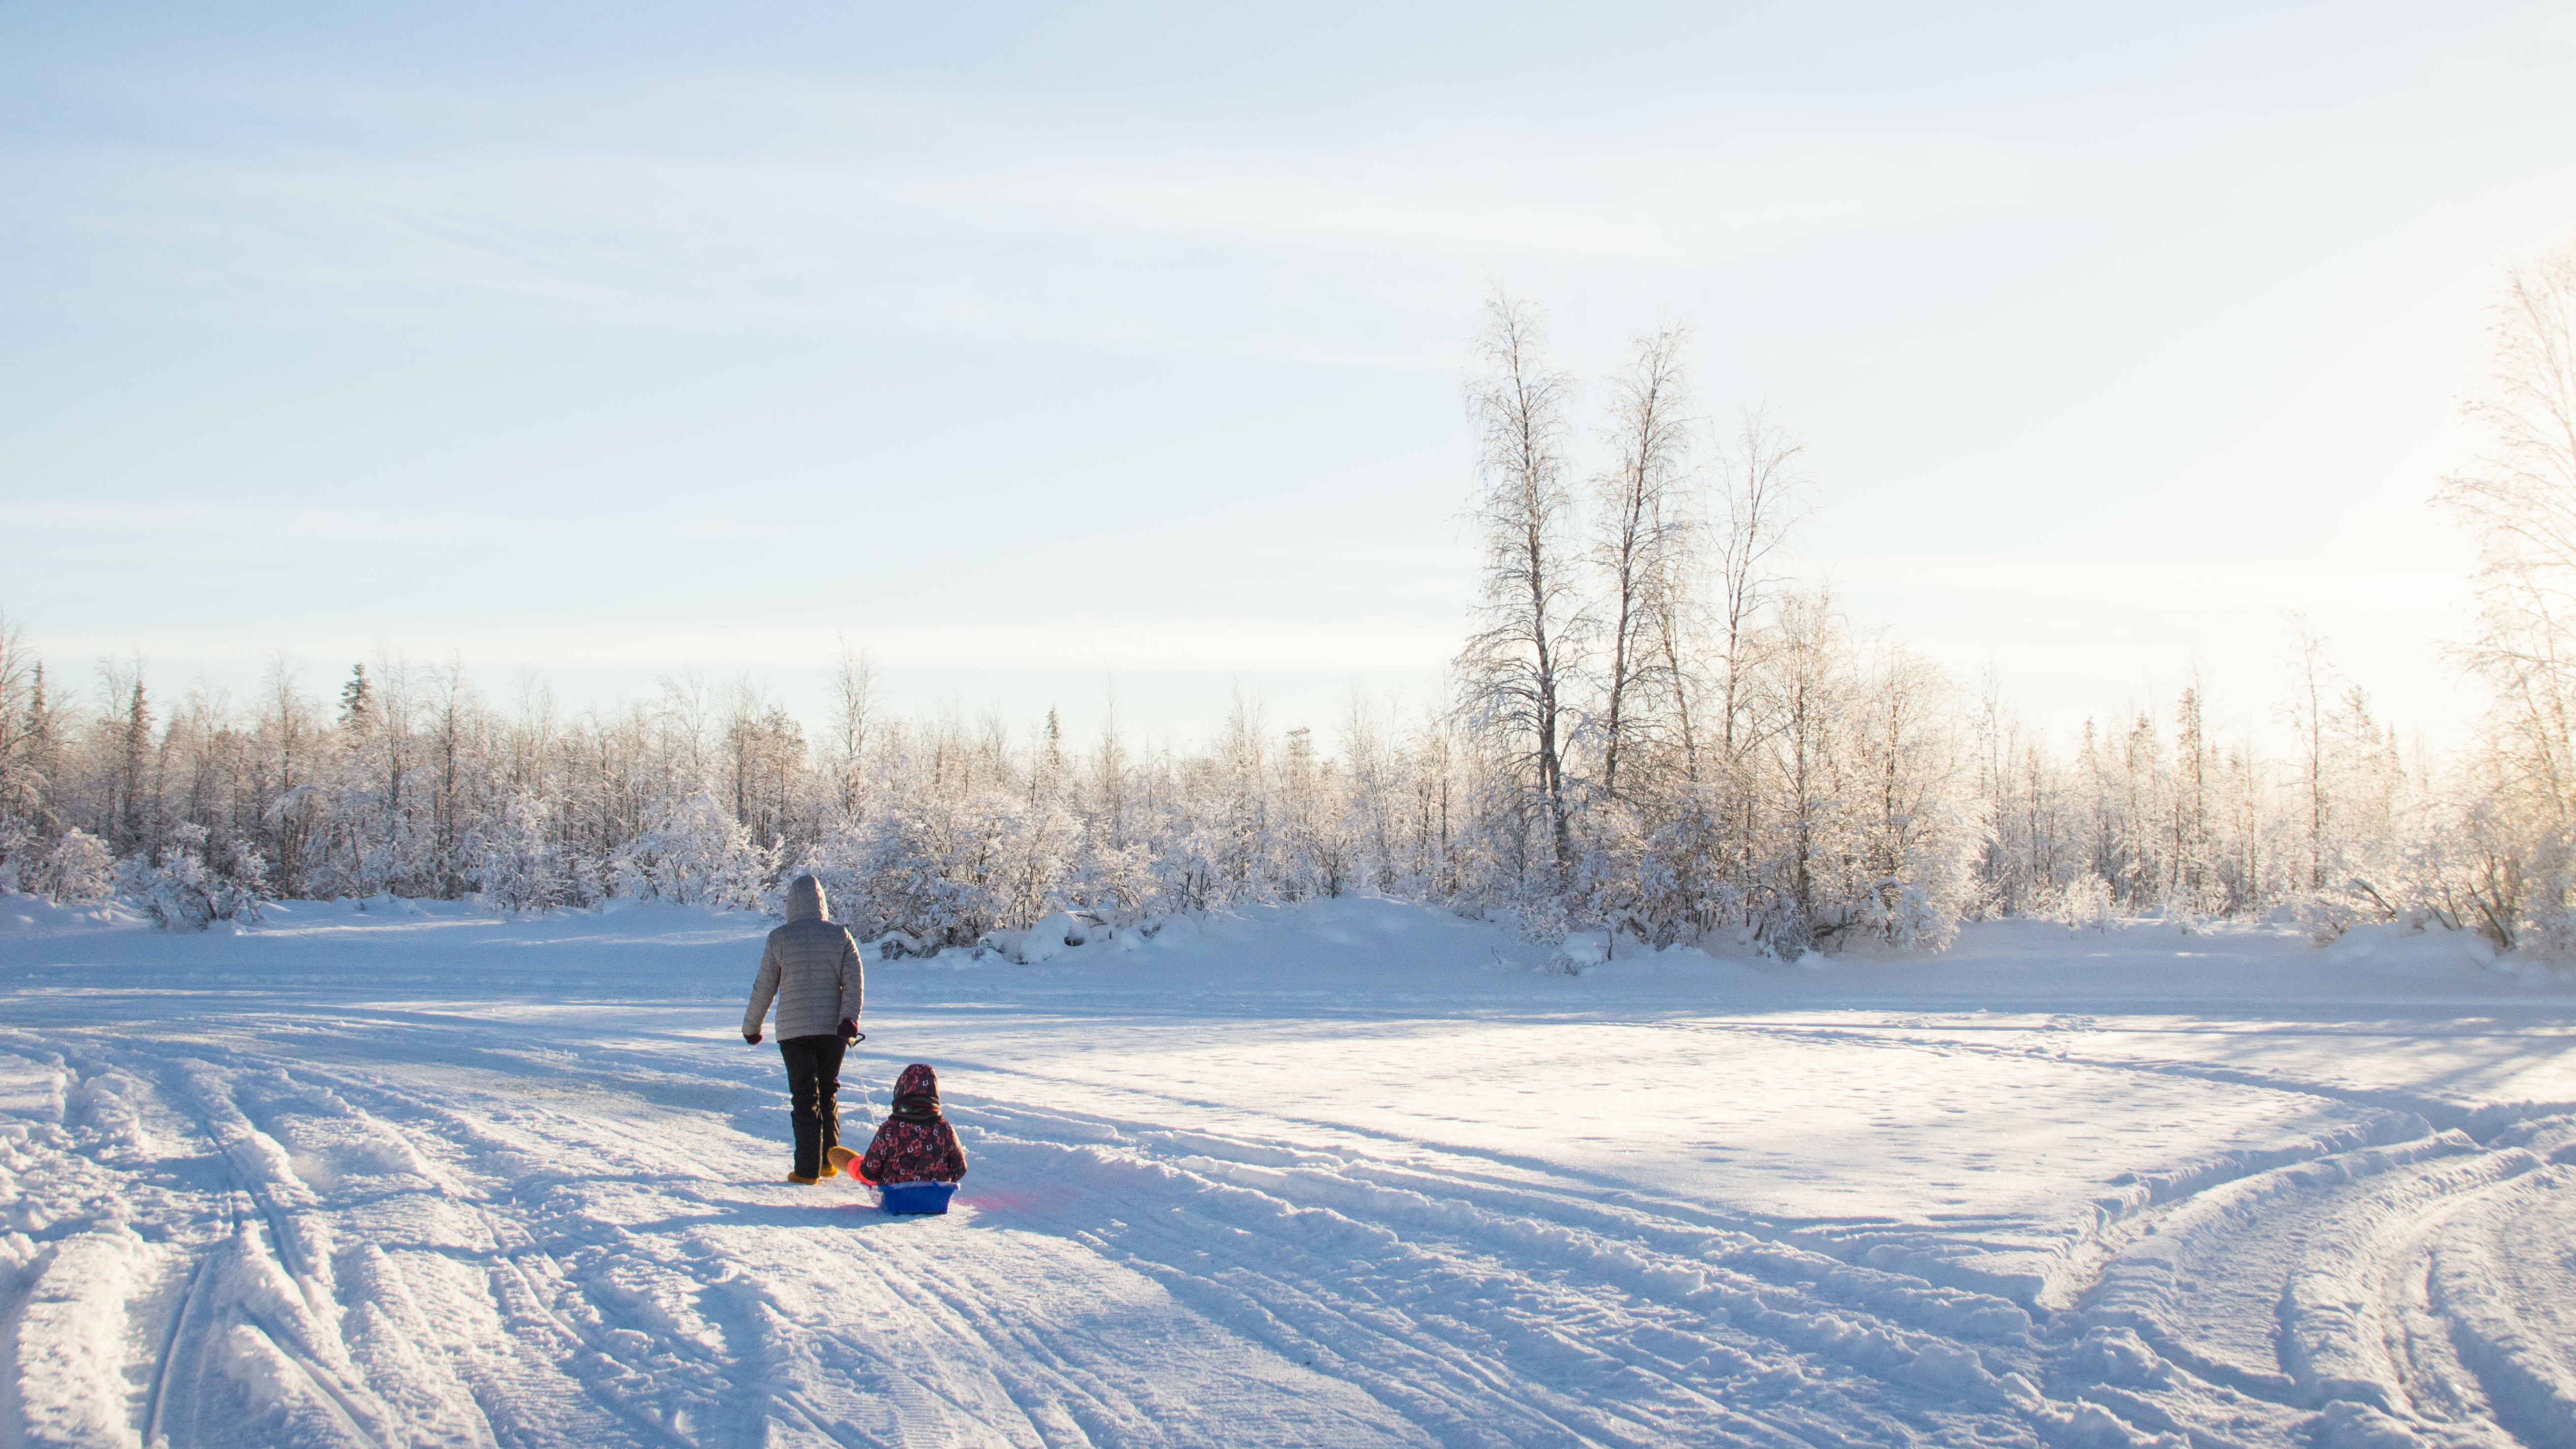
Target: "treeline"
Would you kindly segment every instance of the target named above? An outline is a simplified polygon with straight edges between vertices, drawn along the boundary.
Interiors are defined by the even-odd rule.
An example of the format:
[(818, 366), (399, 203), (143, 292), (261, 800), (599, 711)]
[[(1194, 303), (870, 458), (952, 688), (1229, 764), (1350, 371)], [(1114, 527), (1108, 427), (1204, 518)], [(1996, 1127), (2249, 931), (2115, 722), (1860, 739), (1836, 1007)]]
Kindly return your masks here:
[(843, 917), (932, 946), (963, 944), (1066, 904), (1131, 918), (1369, 890), (1451, 899), (1464, 876), (1463, 763), (1439, 720), (1401, 731), (1384, 711), (1356, 701), (1330, 745), (1303, 728), (1270, 732), (1257, 698), (1238, 693), (1224, 729), (1198, 749), (1131, 746), (1109, 700), (1085, 749), (1071, 746), (1056, 715), (1021, 729), (996, 712), (899, 717), (884, 710), (870, 664), (846, 653), (833, 674), (834, 709), (818, 736), (748, 680), (718, 688), (695, 675), (667, 680), (653, 701), (568, 713), (538, 684), (503, 706), (482, 696), (462, 666), (387, 657), (355, 667), (328, 705), (279, 660), (252, 701), (196, 686), (165, 706), (136, 666), (103, 666), (96, 688), (74, 699), (60, 689), (19, 630), (0, 620), (0, 887), (77, 901), (127, 895), (175, 925), (202, 926), (274, 898), (477, 897), (497, 911), (535, 911), (633, 896), (735, 909), (761, 907), (786, 875), (811, 869), (833, 886)]
[(135, 665), (109, 666), (79, 695), (63, 692), (16, 629), (1, 625), (0, 886), (79, 902), (123, 895), (182, 928), (255, 911), (261, 899), (392, 895), (460, 899), (515, 913), (634, 897), (753, 909), (801, 869), (824, 876), (845, 918), (935, 949), (1071, 906), (1124, 920), (1365, 891), (1513, 914), (1536, 935), (1617, 927), (1627, 941), (1797, 953), (1867, 939), (1937, 947), (1965, 916), (2250, 915), (2288, 902), (2346, 912), (2354, 879), (2379, 878), (2390, 901), (2420, 899), (2405, 871), (2432, 789), (2349, 692), (2323, 717), (2318, 778), (2210, 738), (2196, 694), (2086, 738), (2069, 761), (2013, 722), (1993, 691), (1969, 701), (1917, 657), (1854, 634), (1824, 596), (1791, 592), (1767, 605), (1741, 638), (1733, 691), (1713, 689), (1707, 739), (1678, 723), (1687, 695), (1673, 689), (1667, 713), (1625, 701), (1617, 785), (1606, 725), (1573, 719), (1561, 752), (1565, 833), (1511, 736), (1455, 705), (1399, 720), (1388, 706), (1356, 698), (1328, 735), (1267, 727), (1258, 699), (1238, 693), (1220, 731), (1192, 748), (1131, 743), (1109, 704), (1073, 744), (1059, 719), (886, 711), (866, 661), (844, 656), (833, 675), (834, 708), (815, 733), (751, 683), (669, 679), (654, 700), (571, 713), (535, 685), (504, 704), (484, 697), (462, 666), (386, 657), (354, 669), (327, 702), (281, 660), (250, 700), (195, 686), (165, 702)]
[(2120, 914), (2160, 916), (2174, 921), (2255, 917), (2288, 909), (2326, 936), (2360, 919), (2394, 919), (2410, 910), (2457, 927), (2462, 897), (2446, 873), (2440, 847), (2454, 826), (2428, 749), (2402, 748), (2396, 732), (2375, 718), (2365, 690), (2333, 679), (2317, 641), (2300, 636), (2295, 659), (2310, 688), (2276, 713), (2296, 742), (2290, 759), (2267, 759), (2256, 751), (2249, 728), (2231, 740), (2214, 728), (2198, 685), (2184, 687), (2167, 711), (2138, 711), (2102, 727), (2089, 720), (2071, 757), (2060, 757), (2009, 715), (1990, 681), (1974, 711), (1981, 835), (1977, 865), (1984, 909), (1998, 915), (2050, 917), (2076, 924)]
[[(1275, 730), (1239, 690), (1221, 730), (1189, 746), (1130, 741), (1111, 698), (1080, 721), (888, 710), (865, 658), (844, 653), (823, 718), (800, 721), (753, 683), (671, 678), (653, 700), (567, 712), (537, 683), (502, 704), (480, 694), (462, 666), (381, 657), (320, 698), (281, 660), (253, 698), (157, 693), (139, 663), (102, 665), (89, 689), (67, 690), (18, 631), (0, 620), (0, 886), (74, 901), (126, 895), (174, 926), (203, 926), (276, 897), (471, 896), (503, 912), (588, 906), (616, 896), (754, 908), (791, 872), (815, 871), (861, 930), (936, 950), (1071, 907), (1125, 920), (1367, 890), (1508, 916), (1535, 937), (1773, 952), (1944, 946), (1961, 920), (2002, 913), (2085, 923), (2147, 913), (2181, 922), (2294, 914), (2327, 935), (2357, 920), (2410, 918), (2559, 952), (2576, 944), (2576, 652), (2558, 621), (2576, 616), (2576, 443), (2576, 267), (2564, 254), (2517, 275), (2495, 315), (2494, 373), (2472, 410), (2494, 445), (2442, 498), (2488, 542), (2482, 637), (2468, 663), (2495, 685), (2498, 704), (2480, 738), (2447, 763), (2400, 742), (2304, 632), (2288, 649), (2288, 696), (2269, 712), (2288, 754), (2262, 754), (2243, 715), (2220, 716), (2197, 688), (2087, 723), (2070, 752), (2016, 722), (1994, 681), (1966, 690), (1886, 635), (1857, 630), (1831, 597), (1785, 567), (1811, 492), (1801, 441), (1760, 410), (1713, 427), (1691, 398), (1680, 331), (1645, 336), (1588, 419), (1524, 303), (1492, 301), (1467, 402), (1482, 443), (1473, 498), (1483, 563), (1473, 626), (1444, 698), (1410, 719), (1360, 698), (1324, 729)], [(1587, 422), (1597, 467), (1574, 461)]]

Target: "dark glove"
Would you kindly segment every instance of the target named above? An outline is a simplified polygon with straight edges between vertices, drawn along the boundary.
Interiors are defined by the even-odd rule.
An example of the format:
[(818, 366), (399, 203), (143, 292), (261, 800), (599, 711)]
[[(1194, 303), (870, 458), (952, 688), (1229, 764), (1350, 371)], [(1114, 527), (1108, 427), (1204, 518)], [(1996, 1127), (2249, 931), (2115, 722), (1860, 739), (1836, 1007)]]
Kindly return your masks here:
[(858, 1030), (855, 1019), (845, 1019), (839, 1023), (837, 1030), (840, 1037), (845, 1043), (852, 1041), (858, 1036)]
[(760, 1044), (764, 1036), (758, 1030), (744, 1033), (744, 1038), (747, 1044), (756, 1046)]

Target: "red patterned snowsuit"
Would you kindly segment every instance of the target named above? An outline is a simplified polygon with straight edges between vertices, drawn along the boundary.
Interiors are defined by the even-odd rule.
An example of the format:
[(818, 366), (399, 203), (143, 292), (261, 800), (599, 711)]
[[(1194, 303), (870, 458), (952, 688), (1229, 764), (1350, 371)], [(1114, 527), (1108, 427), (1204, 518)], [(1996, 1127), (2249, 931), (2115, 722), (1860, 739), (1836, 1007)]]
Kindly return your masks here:
[(907, 1066), (897, 1081), (892, 1114), (878, 1129), (858, 1168), (862, 1179), (876, 1184), (960, 1180), (967, 1171), (966, 1158), (950, 1125), (941, 1116), (936, 1076), (930, 1065), (918, 1063)]

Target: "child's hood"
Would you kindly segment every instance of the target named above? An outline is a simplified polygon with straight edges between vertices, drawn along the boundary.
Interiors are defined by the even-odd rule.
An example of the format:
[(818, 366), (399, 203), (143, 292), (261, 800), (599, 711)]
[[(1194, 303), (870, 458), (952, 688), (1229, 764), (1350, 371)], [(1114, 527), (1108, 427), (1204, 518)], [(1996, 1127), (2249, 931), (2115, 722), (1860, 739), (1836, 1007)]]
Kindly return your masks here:
[(934, 1069), (926, 1063), (914, 1063), (906, 1067), (899, 1076), (894, 1091), (894, 1113), (897, 1117), (915, 1120), (928, 1120), (938, 1117), (941, 1107), (938, 1084)]

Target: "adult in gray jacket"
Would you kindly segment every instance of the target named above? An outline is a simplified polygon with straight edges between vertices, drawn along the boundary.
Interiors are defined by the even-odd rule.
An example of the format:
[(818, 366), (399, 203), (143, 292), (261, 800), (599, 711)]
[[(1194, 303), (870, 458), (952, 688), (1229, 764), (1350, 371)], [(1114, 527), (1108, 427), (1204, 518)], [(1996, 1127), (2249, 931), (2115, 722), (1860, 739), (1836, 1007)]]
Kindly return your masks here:
[(787, 922), (770, 932), (741, 1028), (747, 1044), (758, 1045), (774, 998), (779, 1043), (789, 1080), (795, 1160), (788, 1182), (811, 1185), (821, 1175), (836, 1175), (825, 1154), (838, 1143), (837, 1098), (838, 1074), (847, 1044), (857, 1036), (865, 979), (858, 949), (846, 927), (828, 921), (823, 888), (815, 876), (803, 874), (788, 887)]

